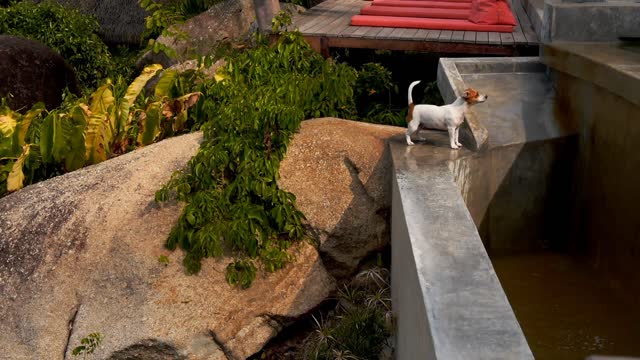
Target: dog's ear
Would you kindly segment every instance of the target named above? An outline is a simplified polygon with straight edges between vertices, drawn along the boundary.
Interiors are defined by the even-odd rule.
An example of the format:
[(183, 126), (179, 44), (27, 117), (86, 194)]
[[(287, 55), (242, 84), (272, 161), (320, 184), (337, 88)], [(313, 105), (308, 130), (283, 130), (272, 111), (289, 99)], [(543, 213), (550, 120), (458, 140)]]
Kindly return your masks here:
[(462, 95), (462, 96), (464, 99), (468, 99), (471, 95), (470, 91), (468, 89), (464, 91)]

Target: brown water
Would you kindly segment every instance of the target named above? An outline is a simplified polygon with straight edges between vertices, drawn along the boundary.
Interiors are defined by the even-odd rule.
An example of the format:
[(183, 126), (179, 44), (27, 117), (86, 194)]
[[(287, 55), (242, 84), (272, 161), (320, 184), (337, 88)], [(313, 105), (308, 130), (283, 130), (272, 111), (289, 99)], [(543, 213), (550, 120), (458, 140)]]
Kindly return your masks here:
[(536, 359), (582, 360), (591, 354), (629, 356), (640, 356), (640, 304), (630, 304), (610, 288), (587, 263), (566, 255), (553, 253), (493, 257), (492, 261), (497, 274), (518, 319)]

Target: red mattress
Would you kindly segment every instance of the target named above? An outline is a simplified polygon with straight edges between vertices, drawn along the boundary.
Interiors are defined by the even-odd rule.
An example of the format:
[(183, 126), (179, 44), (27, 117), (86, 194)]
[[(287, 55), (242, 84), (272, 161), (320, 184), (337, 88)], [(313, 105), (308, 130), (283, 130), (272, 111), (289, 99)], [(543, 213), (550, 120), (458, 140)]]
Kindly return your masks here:
[(381, 16), (360, 15), (352, 16), (351, 25), (356, 26), (390, 27), (403, 28), (434, 29), (444, 30), (465, 31), (496, 32), (513, 32), (513, 26), (509, 25), (486, 25), (473, 23), (467, 20), (457, 19), (445, 19), (429, 18), (407, 17)]
[[(435, 0), (437, 1), (444, 2), (461, 3), (472, 3), (472, 0)], [(402, 1), (435, 1), (433, 0), (399, 0)]]
[(405, 7), (435, 8), (444, 9), (462, 9), (471, 10), (471, 2), (456, 2), (442, 1), (420, 0), (374, 0), (372, 4), (375, 6), (382, 6)]
[(377, 6), (369, 6), (361, 9), (361, 15), (391, 16), (396, 17), (411, 17), (428, 18), (451, 19), (467, 19), (469, 15), (469, 9), (451, 9), (431, 8), (409, 7)]

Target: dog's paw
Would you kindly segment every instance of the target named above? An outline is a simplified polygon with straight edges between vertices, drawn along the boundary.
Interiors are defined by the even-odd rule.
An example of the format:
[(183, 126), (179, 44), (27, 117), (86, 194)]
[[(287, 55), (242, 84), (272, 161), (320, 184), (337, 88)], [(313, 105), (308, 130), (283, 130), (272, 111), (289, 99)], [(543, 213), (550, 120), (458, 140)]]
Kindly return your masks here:
[(452, 149), (457, 150), (461, 147), (455, 144), (452, 144), (451, 147)]
[(414, 142), (410, 141), (407, 141), (407, 145), (410, 146), (415, 145)]

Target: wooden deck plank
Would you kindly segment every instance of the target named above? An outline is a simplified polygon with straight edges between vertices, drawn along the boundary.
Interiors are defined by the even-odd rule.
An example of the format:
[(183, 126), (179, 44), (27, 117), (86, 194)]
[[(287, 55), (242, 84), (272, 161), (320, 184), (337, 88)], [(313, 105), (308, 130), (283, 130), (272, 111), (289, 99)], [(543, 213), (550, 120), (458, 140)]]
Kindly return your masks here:
[(316, 49), (322, 49), (323, 54), (328, 54), (327, 49), (333, 47), (348, 47), (378, 49), (447, 52), (461, 54), (482, 54), (505, 55), (513, 54), (517, 46), (537, 45), (537, 40), (530, 21), (522, 4), (522, 0), (513, 0), (512, 10), (518, 21), (513, 33), (480, 32), (401, 28), (392, 28), (365, 26), (351, 26), (351, 17), (359, 13), (362, 7), (367, 6), (371, 2), (359, 0), (328, 0), (302, 14), (294, 16), (294, 23), (301, 32)]
[(510, 33), (500, 33), (499, 32), (502, 45), (511, 46), (515, 45), (514, 44), (514, 39), (512, 34)]
[(513, 9), (518, 19), (518, 21), (525, 37), (529, 45), (537, 45), (539, 42), (539, 40), (531, 22), (528, 15), (525, 10), (522, 0), (513, 0)]
[(424, 41), (427, 37), (429, 35), (429, 31), (431, 30), (423, 29), (418, 29), (418, 30), (414, 35), (415, 40), (420, 41)]
[(312, 28), (313, 29), (319, 26), (324, 26), (325, 22), (330, 16), (330, 15), (335, 14), (334, 9), (336, 8), (340, 9), (342, 5), (338, 2), (334, 2), (329, 8), (323, 9), (322, 13), (314, 14), (312, 18), (305, 22), (301, 23), (298, 29), (301, 33), (305, 33), (312, 32)]
[(464, 39), (464, 31), (454, 31), (452, 32), (451, 41), (460, 42)]
[(521, 26), (521, 22), (518, 15), (516, 9), (521, 6), (519, 5), (520, 1), (518, 0), (513, 0), (511, 5), (512, 11), (516, 20), (516, 25), (512, 33), (514, 40), (515, 45), (527, 45), (528, 43), (524, 33)]
[(349, 25), (349, 26), (341, 31), (338, 35), (340, 37), (351, 37), (354, 32), (358, 30), (359, 26), (353, 26)]
[(389, 28), (385, 27), (377, 34), (376, 39), (384, 39), (388, 38), (389, 34), (395, 30), (394, 28)]
[(488, 32), (477, 32), (476, 35), (476, 43), (485, 44), (489, 43), (489, 41)]
[(465, 30), (464, 35), (462, 42), (469, 43), (475, 43), (476, 41), (476, 33), (478, 32), (472, 31), (466, 31)]
[(488, 35), (488, 43), (491, 44), (495, 45), (499, 45), (501, 44), (501, 40), (500, 33), (496, 32), (489, 32)]
[(328, 24), (327, 28), (325, 32), (326, 35), (334, 35), (336, 36), (340, 34), (346, 29), (350, 26), (351, 21), (351, 17), (359, 12), (359, 7), (354, 7), (355, 2), (351, 1), (346, 4), (351, 5), (349, 9), (345, 13), (329, 24)]
[(343, 16), (350, 13), (351, 7), (345, 2), (339, 2), (339, 5), (330, 9), (322, 15), (323, 19), (313, 27), (307, 29), (305, 32), (311, 33), (319, 35), (324, 34), (332, 28), (334, 23)]
[(527, 40), (520, 26), (521, 25), (514, 26), (514, 30), (512, 34), (514, 41), (515, 45), (527, 45)]
[(410, 28), (406, 28), (405, 30), (398, 35), (400, 39), (415, 40), (415, 35), (419, 29)]
[(451, 41), (452, 37), (453, 31), (447, 30), (442, 30), (438, 39), (439, 42), (447, 42)]
[(429, 33), (425, 39), (425, 40), (430, 41), (438, 41), (439, 37), (440, 38), (442, 30), (430, 30)]
[(367, 38), (371, 38), (375, 39), (378, 34), (385, 28), (381, 27), (371, 27), (371, 29), (364, 34), (364, 37)]
[(364, 37), (365, 34), (369, 31), (375, 28), (376, 27), (366, 26), (358, 26), (358, 29), (353, 32), (352, 35), (354, 37)]
[(513, 56), (514, 52), (514, 47), (506, 47), (502, 46), (448, 42), (420, 41), (393, 39), (386, 38), (384, 39), (375, 39), (344, 37), (333, 37), (331, 38), (326, 38), (326, 46), (330, 48), (334, 47), (341, 48), (385, 49), (386, 50), (414, 51), (468, 55), (473, 54), (480, 54), (498, 56)]
[(405, 29), (403, 28), (394, 28), (394, 29), (388, 36), (388, 38), (393, 39), (401, 39), (400, 35), (404, 32)]
[(299, 28), (303, 24), (312, 20), (318, 15), (322, 13), (332, 6), (332, 4), (337, 2), (334, 0), (328, 0), (318, 5), (306, 10), (304, 13), (295, 15), (292, 20), (292, 27)]
[(361, 8), (369, 3), (360, 0), (348, 1), (340, 0), (345, 3), (348, 8), (347, 13), (349, 14), (348, 18), (348, 22), (346, 27), (342, 28), (338, 34), (339, 37), (350, 37), (354, 35), (352, 34), (358, 30), (359, 26), (351, 26), (351, 16), (355, 15), (359, 13)]

